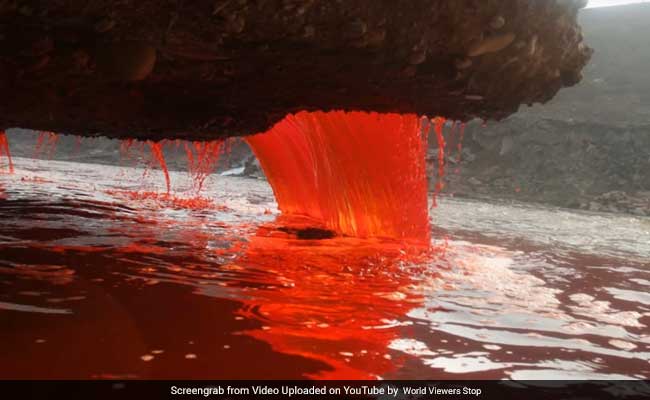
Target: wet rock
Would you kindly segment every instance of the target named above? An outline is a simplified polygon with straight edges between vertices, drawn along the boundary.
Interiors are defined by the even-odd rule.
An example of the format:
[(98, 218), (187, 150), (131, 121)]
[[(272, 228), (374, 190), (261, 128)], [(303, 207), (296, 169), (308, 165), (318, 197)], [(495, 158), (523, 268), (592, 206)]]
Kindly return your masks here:
[(115, 24), (115, 20), (111, 18), (107, 17), (106, 17), (97, 21), (94, 26), (94, 30), (99, 33), (104, 33), (109, 31), (114, 28)]
[(409, 64), (414, 65), (418, 65), (423, 63), (427, 58), (427, 52), (426, 48), (424, 49), (418, 50), (411, 54), (410, 58), (409, 59)]
[(463, 58), (461, 59), (456, 59), (455, 64), (456, 68), (460, 70), (469, 68), (472, 64), (472, 60), (469, 58)]
[(601, 205), (598, 203), (593, 201), (589, 203), (589, 208), (587, 208), (591, 211), (599, 211), (602, 209), (602, 205)]
[(382, 45), (386, 38), (386, 29), (378, 29), (368, 32), (364, 37), (364, 39), (366, 46), (374, 47), (378, 47)]
[(253, 155), (249, 155), (247, 159), (245, 160), (244, 165), (244, 169), (242, 173), (243, 176), (251, 177), (256, 178), (264, 178), (264, 174), (262, 170), (261, 166), (257, 158)]
[(237, 16), (227, 22), (226, 26), (226, 30), (231, 33), (237, 34), (242, 33), (246, 25), (246, 22), (244, 18), (239, 16)]
[(26, 69), (27, 72), (34, 72), (39, 71), (43, 69), (49, 64), (51, 59), (49, 55), (43, 55), (43, 56), (36, 58)]
[(90, 61), (90, 56), (87, 51), (79, 49), (72, 53), (71, 58), (73, 66), (77, 71), (81, 71), (87, 68)]
[(97, 51), (97, 58), (96, 62), (99, 69), (106, 75), (112, 79), (126, 81), (139, 81), (143, 80), (149, 76), (153, 70), (156, 63), (157, 55), (156, 49), (152, 46), (143, 42), (128, 41), (103, 44)]
[(311, 25), (305, 25), (303, 29), (303, 38), (312, 38), (315, 34), (315, 27)]
[(506, 136), (502, 138), (501, 144), (501, 148), (499, 154), (499, 155), (503, 156), (509, 153), (510, 153), (514, 146), (514, 140), (512, 136)]
[(482, 40), (474, 43), (469, 49), (467, 53), (469, 57), (475, 57), (486, 54), (500, 51), (506, 48), (515, 40), (516, 36), (514, 33), (505, 33), (503, 34), (497, 34), (489, 36)]
[(367, 26), (366, 22), (360, 19), (355, 19), (347, 24), (346, 29), (346, 33), (349, 38), (359, 38), (363, 36), (367, 31)]
[[(518, 0), (502, 0), (497, 15), (491, 2), (452, 3), (441, 0), (415, 0), (407, 7), (401, 2), (305, 0), (226, 0), (203, 2), (146, 2), (93, 0), (88, 13), (101, 19), (80, 21), (76, 1), (62, 0), (54, 2), (38, 2), (38, 14), (45, 12), (42, 22), (20, 16), (19, 11), (6, 11), (2, 59), (17, 59), (36, 37), (51, 37), (56, 49), (47, 66), (36, 75), (23, 75), (19, 85), (14, 78), (22, 71), (4, 72), (9, 66), (0, 64), (0, 86), (13, 88), (3, 96), (14, 100), (0, 105), (0, 128), (20, 126), (87, 135), (88, 125), (110, 137), (123, 138), (134, 134), (143, 139), (182, 138), (203, 140), (250, 134), (266, 130), (286, 114), (299, 109), (335, 109), (444, 115), (454, 119), (466, 120), (473, 117), (501, 119), (517, 110), (519, 105), (549, 101), (565, 83), (574, 83), (591, 53), (582, 44), (573, 2), (539, 2), (535, 7)], [(141, 82), (139, 99), (156, 100), (132, 104), (129, 85), (111, 85), (115, 82)], [(535, 57), (526, 57), (526, 47), (509, 49), (507, 42), (528, 44), (532, 36), (538, 35)], [(41, 104), (39, 111), (27, 106), (44, 93), (66, 93)], [(91, 59), (72, 63), (68, 53), (86, 47)], [(227, 115), (233, 120), (225, 130), (221, 123)], [(32, 60), (22, 62), (14, 69), (25, 69)]]
[(498, 15), (493, 18), (490, 22), (490, 27), (495, 30), (498, 30), (504, 27), (506, 22), (505, 18), (502, 16)]
[(537, 35), (533, 35), (529, 41), (527, 47), (527, 52), (529, 56), (534, 56), (537, 50), (537, 45), (538, 37)]
[(19, 15), (20, 13), (22, 16), (26, 16), (28, 17), (33, 15), (34, 11), (34, 10), (30, 5), (24, 4), (18, 8)]

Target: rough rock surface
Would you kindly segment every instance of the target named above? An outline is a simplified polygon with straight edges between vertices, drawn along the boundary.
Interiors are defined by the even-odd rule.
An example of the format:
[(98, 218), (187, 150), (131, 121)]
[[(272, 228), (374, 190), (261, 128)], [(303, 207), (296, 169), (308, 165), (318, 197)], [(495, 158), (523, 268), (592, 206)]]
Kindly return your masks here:
[(501, 119), (516, 111), (520, 105), (548, 101), (563, 87), (576, 84), (592, 51), (584, 45), (575, 17), (584, 0), (394, 0), (216, 0), (123, 0), (0, 0), (0, 129), (16, 127), (89, 136), (205, 139), (262, 132), (289, 112), (301, 110), (332, 109), (410, 112), (467, 120), (472, 118)]
[[(445, 180), (446, 188), (443, 193), (466, 197), (489, 199), (499, 198), (550, 204), (563, 207), (576, 208), (592, 211), (622, 212), (640, 215), (650, 215), (650, 147), (650, 126), (629, 127), (571, 122), (548, 119), (531, 120), (523, 117), (512, 117), (503, 123), (484, 126), (478, 123), (471, 123), (466, 129), (461, 158), (455, 146), (454, 138), (449, 139), (451, 150), (446, 158), (449, 165)], [(437, 164), (437, 152), (435, 148), (430, 150), (431, 165)]]
[[(527, 109), (499, 123), (472, 123), (467, 126), (460, 165), (457, 164), (457, 151), (452, 151), (448, 158), (447, 193), (467, 197), (511, 199), (549, 204), (592, 211), (623, 212), (638, 215), (650, 215), (650, 76), (647, 71), (650, 64), (650, 51), (646, 42), (650, 31), (650, 3), (626, 6), (588, 9), (581, 12), (579, 22), (583, 28), (585, 39), (594, 49), (593, 59), (585, 69), (583, 81), (573, 89), (563, 91), (547, 104)], [(431, 159), (435, 162), (436, 150), (431, 149)]]

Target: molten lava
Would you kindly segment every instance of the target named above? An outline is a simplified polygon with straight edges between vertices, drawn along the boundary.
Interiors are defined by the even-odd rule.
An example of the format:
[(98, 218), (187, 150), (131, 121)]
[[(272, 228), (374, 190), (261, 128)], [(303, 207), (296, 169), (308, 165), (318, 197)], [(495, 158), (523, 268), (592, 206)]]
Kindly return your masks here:
[(1, 131), (0, 132), (0, 158), (1, 158), (3, 154), (7, 157), (8, 163), (8, 169), (10, 173), (14, 173), (14, 169), (12, 160), (10, 152), (9, 145), (5, 132)]
[(386, 114), (336, 111), (332, 112), (302, 112), (288, 116), (267, 132), (246, 139), (258, 159), (273, 189), (281, 212), (286, 215), (301, 215), (311, 217), (340, 234), (359, 237), (383, 237), (414, 240), (427, 244), (430, 236), (427, 203), (427, 184), (425, 155), (427, 142), (421, 137), (420, 120), (416, 115)]

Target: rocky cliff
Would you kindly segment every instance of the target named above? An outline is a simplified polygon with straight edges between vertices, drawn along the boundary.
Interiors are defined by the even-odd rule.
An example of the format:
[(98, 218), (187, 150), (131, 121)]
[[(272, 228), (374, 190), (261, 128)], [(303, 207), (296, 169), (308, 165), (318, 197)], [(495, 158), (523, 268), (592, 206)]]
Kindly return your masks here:
[[(593, 61), (584, 69), (584, 81), (570, 90), (563, 91), (546, 105), (523, 109), (517, 114), (499, 123), (489, 123), (484, 128), (480, 122), (469, 123), (465, 136), (464, 151), (459, 174), (449, 173), (447, 192), (465, 196), (509, 198), (598, 211), (621, 211), (644, 215), (650, 214), (650, 76), (647, 69), (650, 64), (650, 45), (647, 39), (650, 34), (650, 4), (642, 4), (582, 10), (579, 17), (586, 39), (594, 49)], [(448, 161), (453, 164), (458, 159), (452, 154)], [(431, 151), (431, 157), (435, 158), (436, 151)]]

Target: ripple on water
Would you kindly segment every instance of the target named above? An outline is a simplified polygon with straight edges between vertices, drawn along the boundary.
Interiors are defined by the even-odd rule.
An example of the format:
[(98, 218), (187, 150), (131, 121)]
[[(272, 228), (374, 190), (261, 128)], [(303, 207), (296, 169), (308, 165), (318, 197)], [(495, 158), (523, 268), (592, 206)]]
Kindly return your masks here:
[[(1, 377), (207, 377), (428, 378), (437, 379), (467, 377), (529, 379), (570, 378), (616, 379), (650, 377), (650, 336), (646, 333), (650, 315), (647, 222), (634, 218), (574, 212), (549, 208), (444, 199), (434, 213), (434, 240), (431, 252), (403, 248), (392, 243), (339, 238), (318, 239), (299, 233), (303, 222), (277, 220), (272, 194), (265, 182), (212, 175), (206, 179), (202, 196), (225, 208), (202, 209), (115, 194), (117, 190), (165, 191), (165, 178), (134, 169), (16, 158), (16, 175), (1, 175), (0, 225), (0, 316), (12, 322), (0, 326), (0, 350), (13, 365), (16, 376), (0, 373)], [(191, 196), (192, 180), (173, 170), (170, 174), (176, 196)], [(57, 361), (91, 354), (92, 363), (61, 363)], [(232, 360), (226, 367), (214, 360)], [(251, 366), (249, 359), (263, 360)]]

